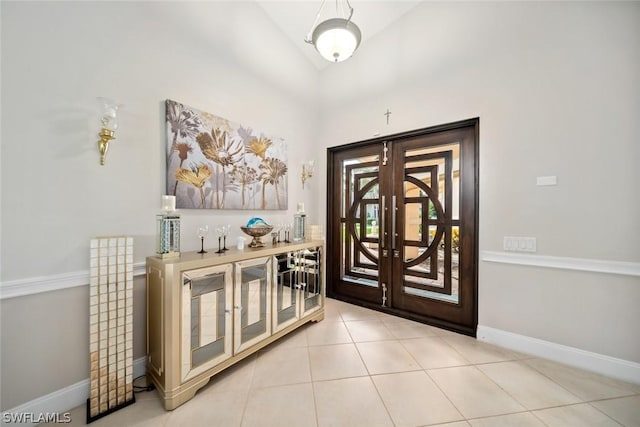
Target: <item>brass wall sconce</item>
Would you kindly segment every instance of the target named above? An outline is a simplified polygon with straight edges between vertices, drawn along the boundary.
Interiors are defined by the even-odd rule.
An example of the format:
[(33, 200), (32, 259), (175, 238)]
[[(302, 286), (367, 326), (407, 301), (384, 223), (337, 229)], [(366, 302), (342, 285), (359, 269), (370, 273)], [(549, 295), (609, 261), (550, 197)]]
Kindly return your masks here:
[(315, 161), (311, 160), (302, 164), (302, 170), (301, 179), (302, 183), (302, 187), (304, 190), (304, 187), (306, 180), (312, 177), (313, 173), (314, 162)]
[(117, 112), (121, 105), (117, 104), (113, 101), (107, 98), (99, 97), (98, 101), (100, 104), (101, 118), (100, 116), (101, 125), (101, 129), (99, 133), (100, 140), (98, 142), (98, 147), (100, 155), (100, 165), (105, 165), (105, 159), (109, 146), (109, 141), (115, 138), (115, 131), (118, 125), (117, 120)]

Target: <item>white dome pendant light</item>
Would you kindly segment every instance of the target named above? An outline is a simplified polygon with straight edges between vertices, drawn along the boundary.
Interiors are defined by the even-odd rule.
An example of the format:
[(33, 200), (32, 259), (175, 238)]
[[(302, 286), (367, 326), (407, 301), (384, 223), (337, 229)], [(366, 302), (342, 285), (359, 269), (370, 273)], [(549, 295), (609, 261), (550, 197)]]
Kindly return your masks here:
[[(331, 62), (340, 62), (350, 58), (359, 45), (361, 40), (361, 32), (357, 25), (351, 21), (354, 10), (350, 5), (349, 0), (345, 0), (349, 13), (347, 18), (341, 17), (332, 18), (324, 21), (316, 26), (325, 4), (326, 0), (323, 0), (311, 30), (305, 39), (305, 42), (313, 44), (318, 52), (326, 59)], [(343, 16), (346, 16), (344, 8), (344, 3), (342, 7)], [(336, 12), (338, 12), (338, 0), (336, 0)]]

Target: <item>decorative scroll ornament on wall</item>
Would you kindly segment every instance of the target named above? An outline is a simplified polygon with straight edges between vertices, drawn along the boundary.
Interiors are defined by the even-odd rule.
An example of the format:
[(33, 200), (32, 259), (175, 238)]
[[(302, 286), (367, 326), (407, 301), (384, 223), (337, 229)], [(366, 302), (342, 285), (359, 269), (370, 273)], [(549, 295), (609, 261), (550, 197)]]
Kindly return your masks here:
[(232, 122), (224, 118), (186, 106), (175, 101), (166, 100), (167, 162), (167, 194), (176, 195), (176, 207), (183, 209), (259, 209), (286, 210), (288, 197), (287, 184), (288, 173), (286, 145), (282, 138), (273, 137)]

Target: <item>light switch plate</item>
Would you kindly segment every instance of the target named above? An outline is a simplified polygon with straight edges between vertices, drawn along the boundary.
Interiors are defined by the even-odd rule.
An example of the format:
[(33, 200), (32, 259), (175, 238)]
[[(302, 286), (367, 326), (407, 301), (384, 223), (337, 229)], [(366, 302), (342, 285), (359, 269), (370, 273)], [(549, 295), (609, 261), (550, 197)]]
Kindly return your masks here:
[(525, 237), (505, 236), (503, 242), (503, 248), (505, 251), (526, 252), (537, 252), (537, 241), (535, 237)]
[(536, 185), (539, 186), (553, 186), (557, 185), (557, 176), (541, 176), (536, 178)]

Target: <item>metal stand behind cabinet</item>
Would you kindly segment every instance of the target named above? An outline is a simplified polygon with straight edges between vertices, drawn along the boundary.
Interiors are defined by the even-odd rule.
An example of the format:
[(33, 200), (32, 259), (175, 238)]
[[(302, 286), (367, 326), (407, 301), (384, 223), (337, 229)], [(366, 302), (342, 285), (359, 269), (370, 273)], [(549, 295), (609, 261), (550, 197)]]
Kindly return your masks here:
[(223, 254), (187, 252), (174, 259), (147, 257), (147, 374), (163, 398), (165, 409), (172, 410), (187, 401), (217, 373), (310, 321), (318, 322), (324, 318), (323, 241), (307, 241), (257, 249), (238, 250), (232, 249)]

